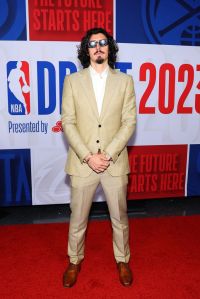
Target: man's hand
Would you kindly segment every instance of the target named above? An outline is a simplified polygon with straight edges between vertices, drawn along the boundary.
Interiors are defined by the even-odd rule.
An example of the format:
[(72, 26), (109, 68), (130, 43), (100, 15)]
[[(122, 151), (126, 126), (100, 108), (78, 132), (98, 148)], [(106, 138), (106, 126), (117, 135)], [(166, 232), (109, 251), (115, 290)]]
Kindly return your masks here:
[(107, 159), (104, 153), (98, 154), (98, 153), (96, 154), (91, 155), (87, 163), (88, 163), (89, 167), (93, 169), (94, 171), (98, 173), (103, 172), (107, 169), (110, 164), (108, 157)]

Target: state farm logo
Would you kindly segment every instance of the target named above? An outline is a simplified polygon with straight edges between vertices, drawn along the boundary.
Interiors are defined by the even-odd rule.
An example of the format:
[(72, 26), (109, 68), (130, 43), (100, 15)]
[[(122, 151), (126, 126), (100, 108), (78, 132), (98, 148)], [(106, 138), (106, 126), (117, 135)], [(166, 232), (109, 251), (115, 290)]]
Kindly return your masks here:
[(52, 127), (52, 132), (56, 133), (63, 132), (62, 123), (61, 121), (57, 121), (55, 126)]
[(26, 115), (30, 113), (30, 93), (29, 66), (28, 62), (24, 61), (9, 61), (7, 64), (7, 80), (8, 102), (8, 108), (9, 114), (14, 115)]

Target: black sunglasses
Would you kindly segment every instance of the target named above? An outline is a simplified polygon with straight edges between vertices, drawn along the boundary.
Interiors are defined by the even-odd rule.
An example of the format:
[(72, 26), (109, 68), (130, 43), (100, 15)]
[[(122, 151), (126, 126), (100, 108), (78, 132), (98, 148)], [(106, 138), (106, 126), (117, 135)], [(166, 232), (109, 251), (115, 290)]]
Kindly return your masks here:
[(88, 42), (88, 48), (95, 48), (97, 45), (98, 43), (100, 47), (103, 47), (108, 45), (108, 39), (102, 39), (98, 41), (94, 40), (92, 40)]

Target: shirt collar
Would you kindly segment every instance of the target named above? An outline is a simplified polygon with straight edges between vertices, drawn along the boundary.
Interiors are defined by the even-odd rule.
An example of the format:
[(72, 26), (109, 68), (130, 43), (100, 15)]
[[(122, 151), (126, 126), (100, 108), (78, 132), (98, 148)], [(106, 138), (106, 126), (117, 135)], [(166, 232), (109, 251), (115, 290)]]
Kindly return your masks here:
[(106, 77), (108, 75), (109, 67), (108, 65), (102, 73), (95, 72), (97, 71), (90, 65), (89, 67), (90, 73), (92, 76), (100, 76), (102, 78)]

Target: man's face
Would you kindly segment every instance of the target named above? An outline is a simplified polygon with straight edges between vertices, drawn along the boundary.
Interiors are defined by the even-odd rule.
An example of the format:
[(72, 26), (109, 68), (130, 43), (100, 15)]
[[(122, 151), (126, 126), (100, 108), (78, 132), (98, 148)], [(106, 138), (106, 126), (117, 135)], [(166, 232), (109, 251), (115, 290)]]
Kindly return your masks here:
[[(89, 56), (90, 56), (90, 60), (91, 62), (101, 64), (105, 62), (108, 62), (108, 53), (109, 49), (108, 45), (104, 46), (100, 46), (98, 42), (94, 48), (88, 48)], [(100, 33), (96, 34), (94, 34), (90, 37), (90, 41), (94, 41), (107, 40), (106, 36), (104, 34)]]

